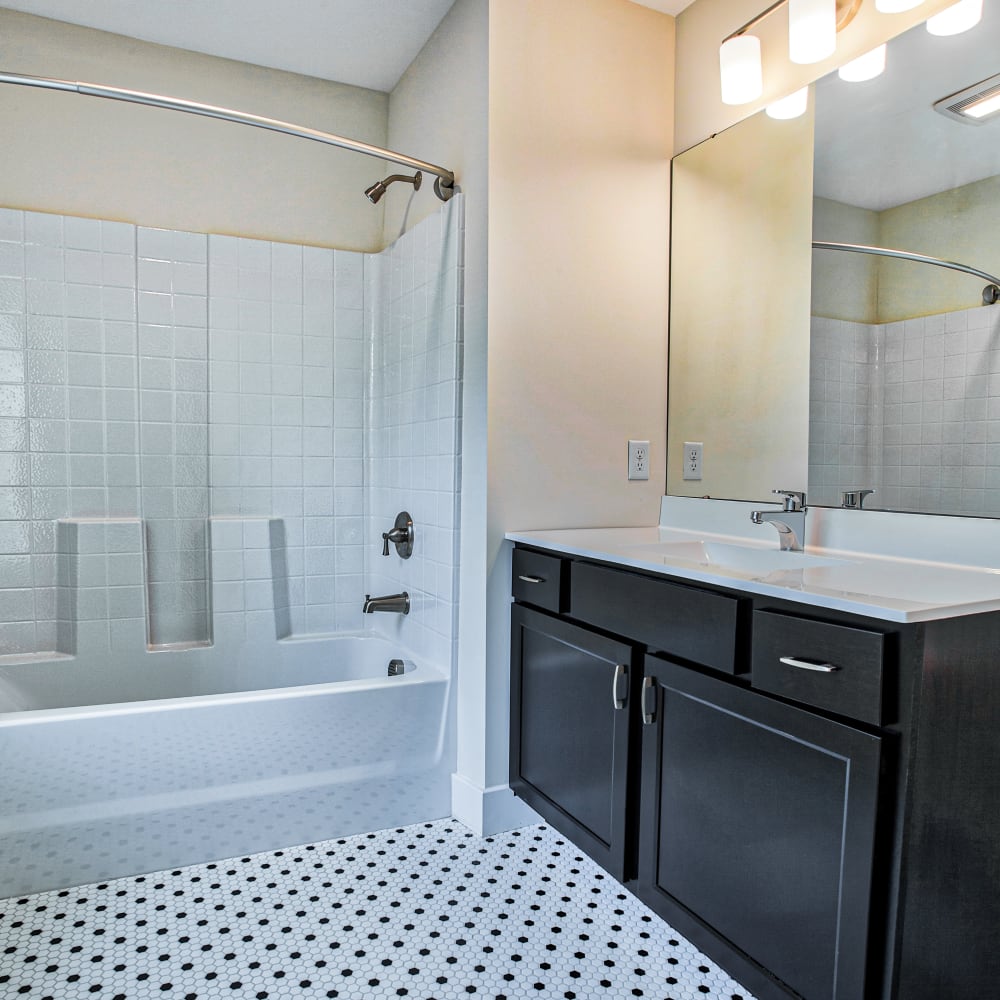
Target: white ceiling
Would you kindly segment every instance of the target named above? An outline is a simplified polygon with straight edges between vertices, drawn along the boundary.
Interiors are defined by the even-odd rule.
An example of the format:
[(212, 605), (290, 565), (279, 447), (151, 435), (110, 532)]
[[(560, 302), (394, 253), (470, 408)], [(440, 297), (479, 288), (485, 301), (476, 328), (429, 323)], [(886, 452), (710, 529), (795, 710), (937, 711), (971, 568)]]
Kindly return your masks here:
[(1000, 67), (996, 51), (996, 39), (1000, 24), (1000, 4), (984, 4), (983, 20), (975, 29), (953, 37), (934, 37), (920, 24), (889, 43), (885, 74), (865, 83), (843, 83), (834, 72), (816, 84), (815, 192), (824, 197), (877, 211), (1000, 174), (1000, 118), (977, 126), (953, 121), (932, 110), (935, 102), (995, 75)]
[[(129, 36), (133, 38), (387, 92), (391, 91), (455, 0), (210, 0), (2, 0), (1, 6), (28, 13)], [(670, 14), (678, 13), (693, 0), (632, 0), (641, 5)]]
[(387, 92), (391, 91), (451, 6), (454, 0), (210, 0), (2, 0), (0, 6), (156, 43)]

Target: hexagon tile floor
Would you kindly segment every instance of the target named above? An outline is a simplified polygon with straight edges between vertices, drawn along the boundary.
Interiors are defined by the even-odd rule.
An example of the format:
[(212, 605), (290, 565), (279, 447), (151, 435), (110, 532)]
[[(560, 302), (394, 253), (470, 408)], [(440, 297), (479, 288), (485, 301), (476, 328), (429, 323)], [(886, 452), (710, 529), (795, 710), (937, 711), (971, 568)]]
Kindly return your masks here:
[(641, 997), (670, 1000), (754, 1000), (743, 989), (563, 838), (543, 824), (481, 840), (453, 819), (19, 898), (0, 900), (0, 997), (125, 1000), (160, 997), (178, 1000), (298, 998), (449, 1000), (547, 998), (581, 1000)]

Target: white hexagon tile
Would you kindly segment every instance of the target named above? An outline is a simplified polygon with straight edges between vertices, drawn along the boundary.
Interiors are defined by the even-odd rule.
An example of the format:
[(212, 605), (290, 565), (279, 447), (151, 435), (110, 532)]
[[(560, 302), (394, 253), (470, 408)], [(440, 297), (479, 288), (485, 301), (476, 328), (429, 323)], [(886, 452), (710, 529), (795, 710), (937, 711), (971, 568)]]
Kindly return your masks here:
[(311, 998), (444, 1000), (550, 998), (581, 1000), (644, 997), (659, 1000), (753, 1000), (752, 996), (559, 835), (543, 824), (481, 840), (453, 819), (428, 823), (74, 888), (0, 900), (0, 996), (60, 1000), (138, 1000), (142, 998), (264, 1000)]

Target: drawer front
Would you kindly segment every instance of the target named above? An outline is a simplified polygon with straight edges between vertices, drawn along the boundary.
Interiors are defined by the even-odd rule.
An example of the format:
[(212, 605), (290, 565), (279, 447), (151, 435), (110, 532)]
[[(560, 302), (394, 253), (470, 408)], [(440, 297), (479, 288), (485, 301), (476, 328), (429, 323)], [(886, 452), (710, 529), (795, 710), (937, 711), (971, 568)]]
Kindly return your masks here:
[(774, 612), (756, 611), (753, 617), (752, 687), (875, 725), (883, 723), (883, 675), (886, 656), (886, 638), (882, 633), (861, 628), (814, 621)]
[(741, 599), (734, 597), (585, 563), (573, 562), (571, 572), (570, 613), (576, 618), (640, 642), (652, 651), (665, 653), (728, 673), (736, 673), (742, 668), (737, 655), (737, 632)]
[(512, 593), (515, 600), (531, 604), (556, 613), (564, 612), (566, 603), (565, 594), (566, 589), (563, 584), (564, 568), (564, 560), (557, 557), (516, 547), (513, 553), (512, 572)]

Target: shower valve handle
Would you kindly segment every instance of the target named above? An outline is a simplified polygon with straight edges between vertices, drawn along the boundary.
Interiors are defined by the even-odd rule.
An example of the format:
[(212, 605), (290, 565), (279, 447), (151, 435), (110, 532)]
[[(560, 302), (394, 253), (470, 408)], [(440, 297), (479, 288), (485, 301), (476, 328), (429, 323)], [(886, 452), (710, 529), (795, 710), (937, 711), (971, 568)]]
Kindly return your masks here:
[(393, 528), (386, 532), (382, 533), (383, 545), (382, 555), (386, 557), (389, 555), (389, 545), (391, 541), (395, 546), (397, 554), (404, 559), (408, 559), (412, 554), (414, 538), (414, 528), (412, 519), (406, 510), (397, 514)]

